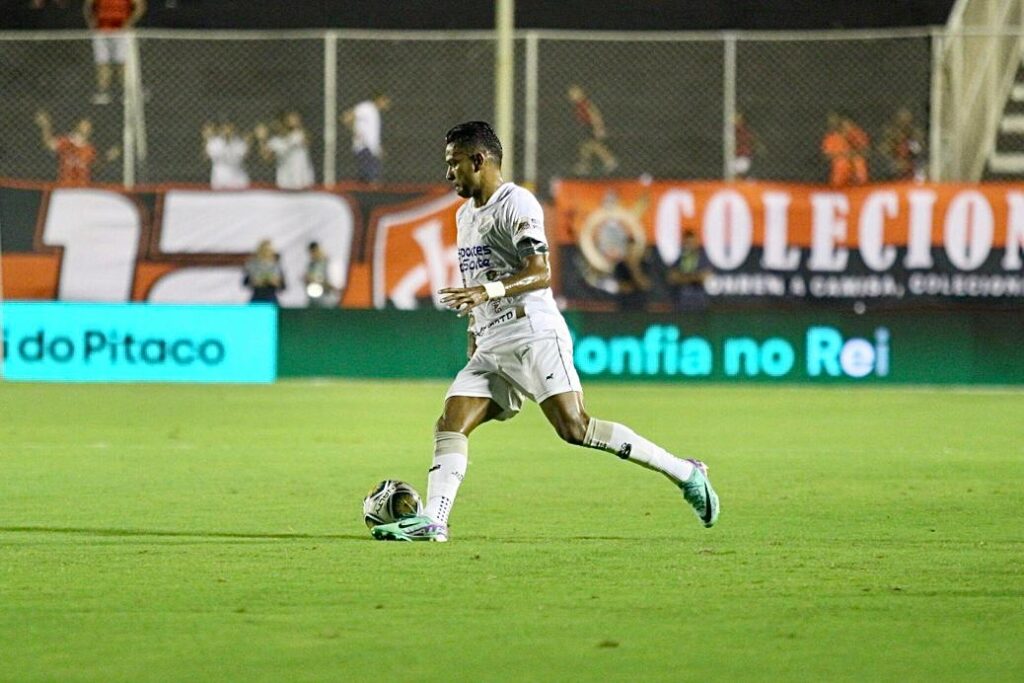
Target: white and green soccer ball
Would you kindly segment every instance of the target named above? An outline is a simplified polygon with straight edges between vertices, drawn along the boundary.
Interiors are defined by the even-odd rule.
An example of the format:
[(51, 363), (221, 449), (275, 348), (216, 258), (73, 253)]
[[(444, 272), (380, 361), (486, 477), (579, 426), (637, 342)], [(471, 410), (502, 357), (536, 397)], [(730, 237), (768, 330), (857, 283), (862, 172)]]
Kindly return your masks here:
[(422, 504), (420, 496), (416, 490), (409, 484), (401, 481), (388, 479), (380, 482), (373, 487), (363, 501), (363, 513), (364, 521), (368, 528), (397, 521), (402, 518), (422, 514)]

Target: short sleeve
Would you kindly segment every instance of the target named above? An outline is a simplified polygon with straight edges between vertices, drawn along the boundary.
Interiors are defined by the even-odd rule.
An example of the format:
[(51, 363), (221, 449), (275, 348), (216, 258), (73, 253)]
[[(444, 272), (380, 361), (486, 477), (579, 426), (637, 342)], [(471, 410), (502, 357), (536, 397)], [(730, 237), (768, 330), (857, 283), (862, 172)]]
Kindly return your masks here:
[(548, 245), (544, 228), (544, 216), (543, 209), (535, 197), (527, 191), (521, 189), (516, 192), (510, 205), (510, 224), (512, 241), (519, 255), (523, 257), (533, 254), (547, 253)]

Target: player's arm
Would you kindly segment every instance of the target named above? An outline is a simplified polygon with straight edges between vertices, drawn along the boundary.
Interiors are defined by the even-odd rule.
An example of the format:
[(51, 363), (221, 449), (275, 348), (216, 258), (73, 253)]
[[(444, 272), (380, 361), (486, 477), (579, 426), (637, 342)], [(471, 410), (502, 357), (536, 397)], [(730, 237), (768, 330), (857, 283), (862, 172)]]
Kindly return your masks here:
[(470, 310), (490, 299), (519, 295), (531, 291), (550, 287), (550, 270), (547, 253), (531, 253), (523, 258), (521, 269), (508, 277), (482, 285), (459, 288), (445, 288), (440, 290), (441, 296), (440, 301), (450, 309), (456, 311), (460, 317), (468, 314)]
[(146, 0), (134, 0), (134, 7), (131, 15), (126, 22), (126, 27), (133, 27), (142, 17), (147, 9), (146, 4)]
[(257, 123), (254, 128), (253, 133), (256, 139), (259, 153), (262, 159), (269, 162), (273, 160), (273, 153), (268, 144), (269, 129), (264, 123)]
[(91, 28), (95, 28), (95, 23), (94, 4), (95, 0), (85, 0), (83, 3), (83, 11), (84, 17), (87, 27)]
[(43, 111), (39, 111), (34, 118), (35, 122), (40, 129), (41, 139), (44, 146), (50, 150), (55, 152), (57, 148), (57, 140), (53, 133), (52, 126), (52, 122), (48, 114)]

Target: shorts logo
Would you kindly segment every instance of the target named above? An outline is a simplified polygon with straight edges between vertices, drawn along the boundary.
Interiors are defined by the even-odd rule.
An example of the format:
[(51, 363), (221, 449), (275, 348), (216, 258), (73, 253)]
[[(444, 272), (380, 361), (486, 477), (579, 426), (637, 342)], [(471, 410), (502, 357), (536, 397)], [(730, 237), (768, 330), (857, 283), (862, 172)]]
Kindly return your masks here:
[(619, 449), (616, 454), (619, 458), (624, 459), (628, 459), (631, 453), (632, 449), (632, 443), (624, 443)]

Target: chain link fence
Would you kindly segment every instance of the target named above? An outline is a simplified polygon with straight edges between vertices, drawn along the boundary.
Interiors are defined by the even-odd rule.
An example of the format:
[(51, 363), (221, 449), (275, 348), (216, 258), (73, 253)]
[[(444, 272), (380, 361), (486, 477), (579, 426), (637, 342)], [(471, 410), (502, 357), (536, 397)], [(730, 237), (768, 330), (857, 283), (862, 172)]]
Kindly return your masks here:
[[(230, 122), (246, 134), (285, 111), (298, 111), (305, 125), (317, 183), (351, 182), (358, 175), (349, 132), (340, 119), (345, 110), (379, 92), (389, 96), (392, 107), (383, 114), (383, 183), (434, 183), (443, 181), (442, 134), (460, 120), (494, 118), (494, 36), (486, 32), (384, 32), (348, 31), (277, 33), (141, 31), (133, 35), (139, 79), (115, 86), (111, 104), (92, 104), (96, 76), (89, 33), (0, 34), (0, 87), (7, 96), (0, 101), (0, 176), (51, 180), (55, 175), (55, 155), (44, 147), (34, 118), (39, 111), (49, 112), (56, 132), (69, 131), (82, 116), (92, 119), (97, 149), (121, 148), (122, 157), (94, 169), (93, 180), (134, 183), (208, 183), (211, 167), (203, 152), (202, 131), (204, 124)], [(537, 31), (517, 33), (515, 69), (515, 178), (534, 182), (543, 193), (551, 179), (566, 177), (730, 178), (738, 172), (731, 159), (739, 153), (752, 157), (748, 175), (763, 180), (823, 182), (828, 169), (820, 149), (829, 113), (836, 112), (852, 119), (871, 136), (872, 180), (891, 176), (877, 143), (897, 109), (907, 108), (927, 139), (933, 104), (933, 31), (790, 34), (591, 34)], [(254, 183), (274, 183), (273, 164), (261, 158), (252, 143), (245, 165)], [(594, 109), (604, 125), (600, 153), (592, 146)], [(735, 128), (733, 116), (742, 113), (747, 129)], [(593, 107), (583, 115), (579, 92)], [(127, 107), (119, 97), (123, 90), (131, 95)]]

